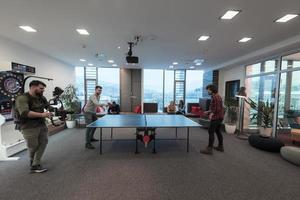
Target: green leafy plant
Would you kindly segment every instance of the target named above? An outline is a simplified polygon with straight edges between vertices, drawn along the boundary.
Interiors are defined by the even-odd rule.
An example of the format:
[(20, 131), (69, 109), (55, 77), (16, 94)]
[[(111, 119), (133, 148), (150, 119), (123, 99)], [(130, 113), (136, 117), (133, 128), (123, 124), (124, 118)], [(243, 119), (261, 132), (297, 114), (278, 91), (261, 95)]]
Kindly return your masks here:
[(258, 121), (262, 122), (261, 123), (261, 126), (265, 128), (271, 128), (272, 126), (274, 110), (274, 105), (268, 102), (264, 103), (265, 102), (260, 102), (258, 108), (259, 113), (258, 116)]
[(261, 126), (262, 127), (266, 128), (270, 128), (272, 127), (273, 119), (274, 110), (274, 106), (272, 103), (260, 101), (257, 106), (256, 108), (257, 112), (258, 113), (254, 114), (251, 120), (253, 119), (257, 119), (257, 124)]
[(227, 98), (227, 100), (226, 98), (224, 102), (226, 113), (226, 117), (225, 119), (226, 123), (231, 124), (235, 124), (237, 120), (238, 106), (238, 101), (234, 98)]
[(70, 84), (64, 89), (64, 91), (60, 97), (61, 100), (63, 104), (65, 110), (71, 112), (75, 113), (73, 114), (68, 114), (68, 120), (74, 120), (75, 118), (75, 114), (80, 112), (80, 101), (76, 94), (76, 89), (74, 85)]

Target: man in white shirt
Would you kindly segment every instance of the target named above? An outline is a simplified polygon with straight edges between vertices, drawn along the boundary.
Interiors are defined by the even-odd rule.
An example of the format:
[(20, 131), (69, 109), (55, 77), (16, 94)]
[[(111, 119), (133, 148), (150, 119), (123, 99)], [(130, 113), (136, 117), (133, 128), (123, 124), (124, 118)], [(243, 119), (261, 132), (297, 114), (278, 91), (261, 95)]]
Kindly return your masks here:
[[(101, 104), (99, 103), (100, 99), (100, 96), (102, 91), (102, 87), (100, 86), (96, 86), (95, 89), (95, 93), (89, 97), (89, 99), (87, 102), (87, 103), (84, 108), (84, 113), (86, 124), (87, 125), (97, 120), (96, 110), (98, 106), (102, 107), (106, 105), (105, 104)], [(86, 141), (85, 148), (90, 149), (94, 149), (95, 147), (90, 143), (98, 140), (94, 138), (94, 133), (96, 129), (97, 128), (87, 128), (86, 131)]]

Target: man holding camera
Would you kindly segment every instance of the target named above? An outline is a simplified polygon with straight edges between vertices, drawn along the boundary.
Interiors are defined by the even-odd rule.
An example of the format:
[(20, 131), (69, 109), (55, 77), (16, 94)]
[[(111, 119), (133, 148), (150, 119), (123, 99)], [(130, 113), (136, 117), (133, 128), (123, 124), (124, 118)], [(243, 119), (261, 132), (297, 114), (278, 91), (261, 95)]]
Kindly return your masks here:
[(32, 173), (40, 173), (45, 172), (48, 170), (42, 167), (41, 163), (41, 159), (43, 155), (47, 145), (48, 141), (48, 131), (47, 127), (45, 123), (45, 118), (51, 117), (51, 113), (43, 111), (48, 108), (48, 104), (47, 100), (43, 95), (44, 89), (45, 91), (46, 84), (42, 82), (37, 80), (32, 80), (29, 85), (29, 91), (22, 95), (17, 97), (16, 102), (16, 111), (18, 112), (20, 119), (20, 125), (21, 131), (26, 142), (28, 148), (30, 160), (30, 169)]

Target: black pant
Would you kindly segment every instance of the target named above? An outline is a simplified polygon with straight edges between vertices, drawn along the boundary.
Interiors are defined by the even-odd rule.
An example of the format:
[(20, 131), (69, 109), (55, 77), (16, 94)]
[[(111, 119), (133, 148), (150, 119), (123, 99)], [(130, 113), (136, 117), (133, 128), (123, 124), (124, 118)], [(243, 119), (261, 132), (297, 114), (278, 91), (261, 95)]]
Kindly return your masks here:
[[(86, 125), (88, 125), (93, 122), (97, 120), (97, 117), (96, 113), (86, 112), (84, 113)], [(94, 135), (96, 128), (86, 128), (86, 143), (91, 143), (91, 139), (94, 138)]]
[(221, 126), (221, 124), (223, 120), (212, 120), (210, 123), (209, 130), (208, 128), (209, 138), (209, 145), (207, 146), (212, 147), (213, 147), (214, 141), (214, 133), (216, 133), (218, 139), (219, 145), (220, 146), (224, 145), (223, 144), (223, 138), (222, 134), (220, 130)]

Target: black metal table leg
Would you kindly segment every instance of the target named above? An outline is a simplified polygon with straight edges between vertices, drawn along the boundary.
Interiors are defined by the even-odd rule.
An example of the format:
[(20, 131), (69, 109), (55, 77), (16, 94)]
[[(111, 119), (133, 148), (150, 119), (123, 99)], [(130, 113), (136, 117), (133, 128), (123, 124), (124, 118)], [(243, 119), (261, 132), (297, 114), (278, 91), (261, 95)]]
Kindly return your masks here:
[(113, 128), (111, 128), (111, 141), (113, 138)]
[(136, 129), (136, 136), (135, 149), (135, 154), (136, 154), (140, 153), (138, 151), (138, 132)]
[(189, 126), (187, 129), (187, 152), (189, 152)]
[(152, 131), (153, 137), (153, 153), (156, 154), (156, 135), (155, 130), (153, 133)]
[(177, 131), (177, 126), (176, 129), (176, 140), (178, 136)]
[(100, 128), (100, 141), (99, 139), (100, 147), (100, 154), (102, 154), (102, 128)]

